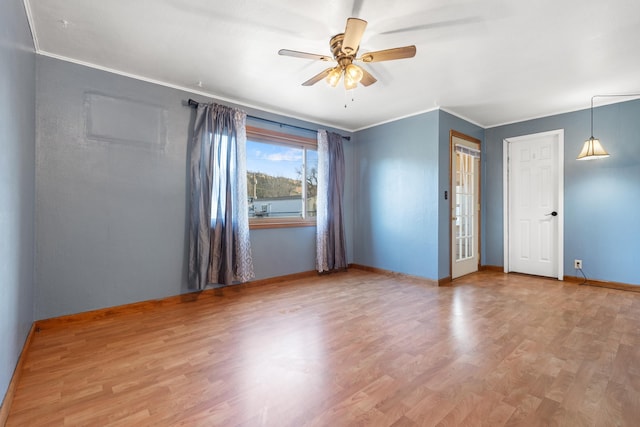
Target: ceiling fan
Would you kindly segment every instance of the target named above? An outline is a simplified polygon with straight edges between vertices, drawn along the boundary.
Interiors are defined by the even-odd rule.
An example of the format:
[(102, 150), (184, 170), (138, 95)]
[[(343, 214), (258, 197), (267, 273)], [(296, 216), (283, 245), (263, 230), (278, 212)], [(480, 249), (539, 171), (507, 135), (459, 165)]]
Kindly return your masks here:
[(310, 86), (324, 79), (335, 88), (343, 76), (344, 85), (347, 90), (355, 88), (359, 82), (364, 86), (369, 86), (377, 81), (375, 77), (361, 67), (357, 66), (353, 61), (361, 61), (365, 63), (378, 62), (415, 57), (417, 47), (413, 45), (365, 53), (361, 56), (357, 56), (363, 34), (367, 25), (367, 21), (356, 18), (348, 18), (345, 31), (332, 37), (329, 43), (333, 57), (323, 55), (283, 49), (279, 50), (279, 55), (308, 59), (326, 61), (335, 61), (338, 65), (326, 69), (301, 84), (305, 86)]

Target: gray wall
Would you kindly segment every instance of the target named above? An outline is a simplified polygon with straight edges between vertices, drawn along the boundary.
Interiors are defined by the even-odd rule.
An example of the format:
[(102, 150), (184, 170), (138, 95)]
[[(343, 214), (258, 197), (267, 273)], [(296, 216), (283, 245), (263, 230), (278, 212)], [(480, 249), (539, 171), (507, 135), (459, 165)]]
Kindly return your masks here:
[[(204, 99), (185, 92), (46, 57), (38, 57), (36, 113), (37, 130), (36, 173), (36, 317), (40, 319), (179, 294), (188, 291), (186, 281), (187, 236), (187, 144), (194, 114), (184, 103), (189, 98)], [(265, 278), (312, 270), (315, 266), (315, 227), (251, 231), (256, 278)], [(246, 108), (249, 114), (315, 129), (319, 126)], [(351, 163), (353, 150), (346, 146), (347, 161)], [(347, 192), (353, 191), (350, 178), (347, 183)]]
[(0, 15), (0, 402), (4, 398), (19, 356), (34, 318), (33, 305), (34, 212), (35, 118), (35, 57), (33, 44), (22, 0), (8, 0), (3, 2)]

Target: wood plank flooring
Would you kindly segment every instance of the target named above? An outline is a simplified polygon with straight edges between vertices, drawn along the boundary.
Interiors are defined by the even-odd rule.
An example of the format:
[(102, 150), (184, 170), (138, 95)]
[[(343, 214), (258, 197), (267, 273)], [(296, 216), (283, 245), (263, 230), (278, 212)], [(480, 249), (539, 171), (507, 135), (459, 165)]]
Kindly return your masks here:
[(452, 287), (438, 288), (410, 279), (353, 270), (343, 273), (245, 289), (226, 289), (219, 295), (210, 294), (193, 301), (89, 321), (55, 325), (35, 333), (7, 422), (8, 426), (456, 426), (639, 426), (640, 418), (640, 294), (564, 283), (553, 280), (483, 271), (455, 281)]

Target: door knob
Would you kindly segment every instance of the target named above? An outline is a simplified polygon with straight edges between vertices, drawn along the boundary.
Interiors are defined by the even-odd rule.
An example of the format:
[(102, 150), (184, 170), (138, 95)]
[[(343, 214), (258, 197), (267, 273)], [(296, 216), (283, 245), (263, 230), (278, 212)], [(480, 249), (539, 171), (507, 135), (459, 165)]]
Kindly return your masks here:
[(546, 214), (546, 216), (554, 216), (554, 217), (558, 215), (559, 214), (555, 211), (550, 212), (552, 213)]

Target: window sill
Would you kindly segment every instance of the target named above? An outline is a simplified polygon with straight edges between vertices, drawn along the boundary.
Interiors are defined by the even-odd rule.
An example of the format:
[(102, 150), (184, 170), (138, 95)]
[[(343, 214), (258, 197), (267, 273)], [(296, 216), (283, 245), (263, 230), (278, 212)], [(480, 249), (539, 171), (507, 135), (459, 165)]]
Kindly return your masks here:
[(291, 218), (266, 218), (262, 219), (249, 219), (249, 229), (285, 228), (302, 227), (316, 227), (316, 218), (309, 219)]

